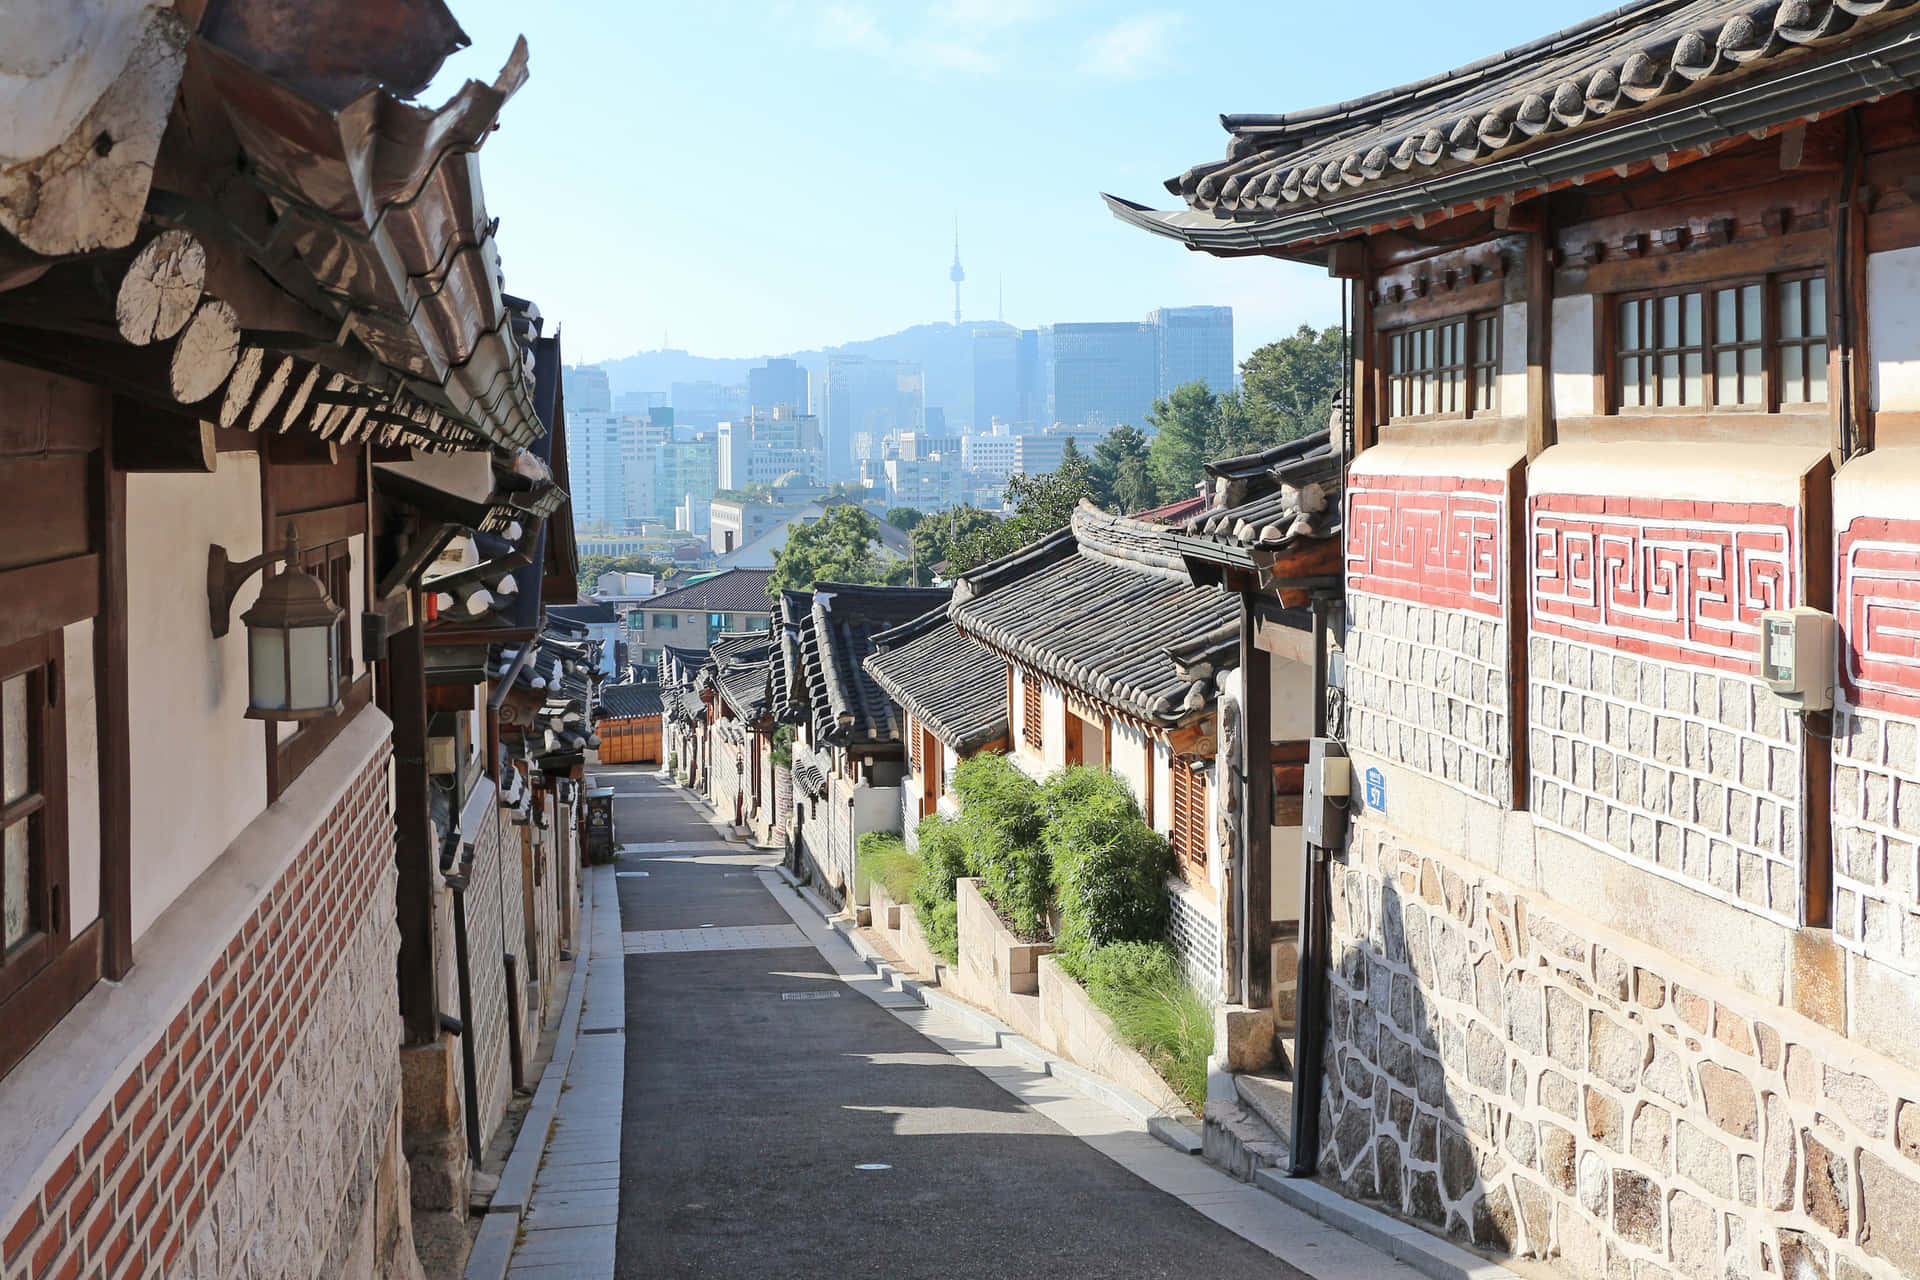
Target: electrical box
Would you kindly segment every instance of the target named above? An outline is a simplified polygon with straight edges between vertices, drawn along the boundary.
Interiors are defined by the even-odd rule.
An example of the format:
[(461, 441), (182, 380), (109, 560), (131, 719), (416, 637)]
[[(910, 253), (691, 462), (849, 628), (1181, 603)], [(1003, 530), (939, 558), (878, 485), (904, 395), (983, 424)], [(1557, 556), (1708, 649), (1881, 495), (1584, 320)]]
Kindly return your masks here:
[(1835, 618), (1830, 614), (1813, 608), (1763, 611), (1760, 621), (1760, 676), (1777, 697), (1799, 711), (1823, 711), (1831, 708), (1833, 700)]
[(1338, 848), (1344, 843), (1348, 813), (1347, 798), (1351, 788), (1350, 765), (1342, 745), (1331, 738), (1315, 738), (1310, 741), (1304, 783), (1302, 828), (1307, 842), (1323, 848)]

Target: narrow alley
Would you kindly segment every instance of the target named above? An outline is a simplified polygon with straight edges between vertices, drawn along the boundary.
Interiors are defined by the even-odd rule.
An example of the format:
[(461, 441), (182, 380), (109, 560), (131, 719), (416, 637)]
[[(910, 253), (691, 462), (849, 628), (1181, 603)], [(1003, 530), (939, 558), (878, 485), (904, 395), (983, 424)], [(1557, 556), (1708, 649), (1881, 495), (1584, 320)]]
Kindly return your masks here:
[[(649, 773), (604, 771), (599, 784), (615, 788), (616, 830), (624, 851), (614, 871), (624, 955), (625, 1037), (626, 1053), (616, 1220), (604, 1182), (585, 1218), (542, 1208), (542, 1195), (579, 1198), (585, 1183), (570, 1159), (596, 1160), (591, 1133), (555, 1133), (512, 1276), (674, 1276), (1204, 1276), (1354, 1280), (1415, 1274), (1369, 1247), (1154, 1140), (1136, 1120), (1088, 1098), (900, 992), (883, 988), (775, 870), (777, 855), (725, 840), (687, 796)], [(580, 1235), (580, 1222), (599, 1224), (598, 1235)]]

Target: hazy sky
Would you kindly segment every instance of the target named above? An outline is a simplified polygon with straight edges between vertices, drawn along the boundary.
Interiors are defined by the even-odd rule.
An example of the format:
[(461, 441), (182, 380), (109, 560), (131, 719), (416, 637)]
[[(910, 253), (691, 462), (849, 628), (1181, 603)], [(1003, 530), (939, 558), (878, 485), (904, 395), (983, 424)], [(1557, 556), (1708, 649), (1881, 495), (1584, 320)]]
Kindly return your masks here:
[(449, 62), (428, 97), (436, 103), (464, 77), (491, 80), (520, 33), (530, 41), (532, 74), (481, 153), (488, 207), (499, 218), (507, 285), (565, 324), (569, 360), (596, 360), (670, 344), (702, 355), (745, 357), (866, 338), (950, 316), (953, 218), (959, 216), (967, 318), (993, 318), (1003, 283), (1006, 320), (1020, 324), (1137, 318), (1156, 305), (1232, 304), (1240, 354), (1303, 323), (1337, 321), (1337, 296), (1321, 272), (1264, 259), (1215, 260), (1115, 222), (1097, 198), (1101, 190), (1172, 208), (1162, 180), (1225, 151), (1219, 112), (1296, 110), (1360, 95), (1471, 61), (1597, 13), (1591, 0), (1475, 0), (1466, 23), (1427, 0), (1378, 0), (1368, 5), (1290, 0), (1184, 5), (1083, 0), (638, 0), (448, 0), (474, 44)]

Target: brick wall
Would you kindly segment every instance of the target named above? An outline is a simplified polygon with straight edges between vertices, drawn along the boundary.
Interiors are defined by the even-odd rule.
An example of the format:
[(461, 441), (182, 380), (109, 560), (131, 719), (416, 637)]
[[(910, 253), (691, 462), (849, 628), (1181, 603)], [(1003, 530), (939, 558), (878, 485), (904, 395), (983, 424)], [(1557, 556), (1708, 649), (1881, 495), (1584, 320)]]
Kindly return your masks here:
[(1538, 635), (1531, 641), (1529, 710), (1532, 807), (1537, 821), (1609, 854), (1790, 925), (1804, 918), (1804, 740), (1799, 721), (1751, 675)]
[(1347, 1191), (1478, 1245), (1549, 1259), (1574, 1276), (1819, 1276), (1890, 1279), (1920, 1272), (1920, 1078), (1857, 1051), (1841, 1037), (1620, 936), (1602, 937), (1542, 899), (1363, 821), (1332, 881), (1331, 1023), (1322, 1106), (1323, 1170)]
[[(399, 1019), (392, 983), (396, 950), (394, 840), (386, 787), (388, 751), (383, 747), (358, 773), (333, 810), (241, 927), (138, 1066), (118, 1084), (102, 1110), (81, 1131), (35, 1199), (0, 1225), (0, 1275), (9, 1280), (57, 1276), (332, 1276), (369, 1265), (348, 1247), (397, 1141)], [(410, 1227), (387, 1256), (412, 1250)]]
[[(463, 816), (463, 835), (473, 841), (473, 857), (465, 897), (472, 1010), (470, 1033), (474, 1038), (477, 1088), (482, 1139), (487, 1140), (505, 1115), (512, 1084), (507, 1018), (508, 1010), (503, 955), (518, 944), (509, 944), (505, 916), (509, 909), (516, 924), (522, 916), (518, 844), (509, 858), (490, 781), (481, 783), (489, 794), (477, 796)], [(449, 971), (453, 969), (454, 956), (444, 957)]]
[(1345, 523), (1347, 591), (1346, 686), (1350, 745), (1504, 805), (1512, 799), (1511, 699), (1509, 691), (1507, 554), (1508, 500), (1505, 482), (1451, 477), (1356, 475), (1349, 485)]

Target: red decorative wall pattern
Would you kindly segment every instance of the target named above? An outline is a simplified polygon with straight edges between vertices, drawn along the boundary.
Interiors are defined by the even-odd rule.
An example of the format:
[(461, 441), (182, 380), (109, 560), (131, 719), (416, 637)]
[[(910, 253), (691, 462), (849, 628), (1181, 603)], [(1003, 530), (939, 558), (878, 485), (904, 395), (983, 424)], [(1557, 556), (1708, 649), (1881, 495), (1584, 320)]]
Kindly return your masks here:
[(1852, 704), (1862, 709), (1920, 716), (1920, 521), (1856, 518), (1839, 535), (1836, 596), (1842, 633), (1841, 674)]
[(1536, 631), (1637, 654), (1734, 671), (1751, 671), (1757, 649), (1758, 616), (1763, 610), (1795, 606), (1801, 597), (1797, 513), (1785, 505), (1540, 494), (1529, 502), (1531, 625)]
[(1349, 483), (1345, 521), (1347, 589), (1440, 608), (1470, 611), (1501, 618), (1505, 601), (1506, 494), (1504, 481), (1437, 477), (1353, 476)]

